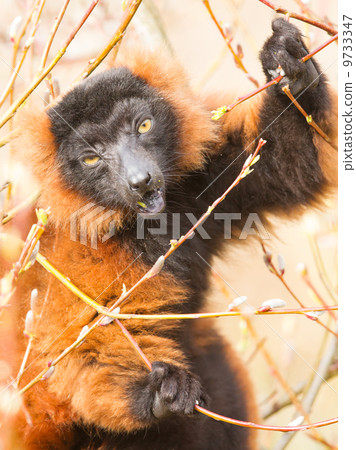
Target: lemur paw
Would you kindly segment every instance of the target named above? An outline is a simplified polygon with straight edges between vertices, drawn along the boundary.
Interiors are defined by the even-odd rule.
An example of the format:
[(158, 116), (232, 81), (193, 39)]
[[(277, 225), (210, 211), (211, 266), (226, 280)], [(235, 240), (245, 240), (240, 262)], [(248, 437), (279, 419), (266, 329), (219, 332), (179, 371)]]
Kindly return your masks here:
[(293, 95), (296, 95), (305, 89), (309, 89), (317, 87), (319, 82), (319, 73), (314, 62), (310, 59), (304, 63), (299, 60), (309, 53), (302, 39), (301, 31), (282, 17), (273, 21), (272, 26), (273, 34), (266, 42), (260, 54), (260, 57), (266, 77), (270, 80), (280, 75), (279, 66), (285, 75), (275, 88), (275, 92), (282, 92), (281, 89), (288, 84)]
[(204, 392), (198, 377), (188, 371), (173, 365), (158, 361), (152, 364), (152, 372), (145, 377), (139, 389), (141, 392), (137, 395), (134, 407), (138, 415), (143, 419), (144, 416), (159, 419), (166, 417), (172, 413), (186, 415), (193, 415), (195, 405), (206, 406), (208, 401), (208, 397)]

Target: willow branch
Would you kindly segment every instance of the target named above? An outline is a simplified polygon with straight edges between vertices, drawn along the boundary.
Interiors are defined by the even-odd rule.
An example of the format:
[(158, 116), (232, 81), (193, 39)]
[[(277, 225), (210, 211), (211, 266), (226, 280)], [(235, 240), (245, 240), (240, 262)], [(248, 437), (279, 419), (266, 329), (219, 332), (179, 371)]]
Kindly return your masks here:
[[(326, 378), (329, 371), (330, 364), (331, 364), (335, 356), (337, 349), (337, 340), (335, 337), (331, 337), (331, 341), (318, 367), (314, 376), (311, 384), (308, 390), (303, 399), (302, 404), (304, 409), (309, 412), (310, 411), (320, 389)], [(289, 434), (282, 437), (275, 447), (275, 450), (283, 450), (286, 446), (294, 436), (294, 432)]]
[(326, 133), (316, 124), (311, 115), (307, 114), (307, 113), (300, 104), (295, 98), (291, 92), (288, 85), (287, 85), (282, 88), (283, 92), (287, 95), (292, 102), (305, 118), (308, 124), (309, 125), (315, 129), (316, 131), (322, 138), (336, 149), (336, 147), (332, 144), (330, 139)]
[(258, 82), (255, 78), (251, 76), (245, 67), (240, 56), (234, 51), (231, 45), (231, 40), (226, 36), (224, 31), (220, 24), (216, 18), (211, 8), (210, 4), (208, 0), (203, 0), (203, 3), (207, 9), (212, 19), (217, 27), (225, 42), (228, 48), (232, 54), (235, 62), (238, 67), (244, 72), (249, 80), (257, 87), (260, 86)]
[(44, 49), (41, 60), (39, 68), (39, 73), (40, 73), (44, 70), (50, 49), (59, 26), (62, 20), (67, 8), (70, 1), (71, 0), (65, 0), (61, 9), (58, 15), (50, 32), (50, 34)]
[(16, 129), (7, 134), (1, 138), (0, 139), (0, 148), (7, 145), (11, 142), (11, 140), (18, 136), (18, 135), (20, 131), (19, 129)]
[[(247, 314), (238, 311), (227, 311), (208, 313), (174, 314), (131, 314), (113, 313), (109, 310), (98, 303), (83, 292), (76, 286), (64, 275), (57, 269), (38, 251), (36, 258), (37, 262), (51, 274), (56, 278), (74, 294), (85, 303), (97, 311), (98, 313), (114, 319), (125, 320), (135, 319), (150, 320), (190, 320), (208, 318), (243, 316)], [(256, 310), (248, 314), (251, 315), (280, 315), (297, 314), (304, 315), (309, 312), (335, 311), (339, 309), (337, 305), (323, 307), (305, 307), (297, 309), (285, 309), (264, 311)], [(128, 296), (129, 290), (120, 297), (118, 302), (122, 302)], [(115, 303), (114, 308), (116, 308), (119, 303)]]
[(90, 6), (80, 21), (72, 31), (70, 35), (63, 46), (56, 55), (47, 67), (39, 74), (36, 77), (27, 90), (13, 103), (0, 120), (0, 128), (6, 124), (13, 116), (16, 112), (19, 107), (23, 104), (30, 95), (46, 77), (56, 65), (64, 55), (68, 47), (78, 32), (84, 24), (90, 15), (97, 4), (98, 4), (99, 0), (93, 0)]
[(333, 291), (332, 283), (329, 277), (324, 264), (316, 238), (317, 237), (313, 235), (309, 235), (309, 240), (311, 248), (318, 271), (319, 276), (324, 286), (335, 303), (337, 302), (337, 294)]
[(29, 338), (25, 353), (20, 367), (19, 371), (15, 380), (15, 388), (18, 388), (20, 382), (24, 372), (28, 359), (33, 341), (34, 337), (33, 335), (30, 335)]
[(115, 321), (119, 326), (125, 337), (133, 348), (137, 354), (141, 359), (150, 372), (151, 370), (152, 372), (152, 365), (136, 341), (126, 328), (119, 320), (115, 319)]
[(9, 273), (3, 277), (4, 282), (1, 284), (0, 301), (0, 308), (6, 306), (9, 300), (15, 291), (15, 287), (14, 286), (20, 274), (28, 269), (34, 262), (34, 254), (36, 246), (45, 229), (45, 225), (47, 224), (47, 217), (50, 212), (49, 208), (47, 211), (41, 210), (36, 210), (37, 216), (37, 223), (33, 225), (27, 237), (18, 260), (13, 266), (13, 267)]
[(265, 0), (259, 0), (259, 1), (275, 11), (277, 13), (283, 14), (291, 18), (305, 22), (322, 29), (328, 33), (334, 35), (338, 32), (334, 28), (318, 20), (314, 20), (312, 19), (297, 13), (291, 12), (284, 8), (277, 6), (270, 2)]
[[(326, 302), (315, 287), (308, 274), (307, 270), (304, 270), (301, 274), (303, 280), (310, 289), (311, 289), (315, 296), (318, 300), (324, 307), (327, 306)], [(329, 313), (332, 318), (336, 321), (337, 321), (337, 317), (336, 316), (333, 312), (334, 311), (330, 310)]]
[[(23, 23), (21, 28), (19, 32), (14, 35), (11, 39), (13, 43), (12, 60), (11, 66), (14, 70), (16, 66), (17, 57), (21, 41), (25, 34), (33, 16), (39, 5), (41, 0), (36, 0), (33, 4), (31, 9)], [(9, 93), (10, 99), (10, 105), (13, 100), (13, 86), (12, 86)]]
[(75, 83), (89, 76), (99, 65), (116, 45), (123, 37), (125, 33), (127, 28), (140, 5), (143, 0), (131, 0), (125, 8), (124, 15), (118, 28), (115, 33), (106, 46), (101, 52), (94, 60), (89, 62), (88, 66), (82, 74), (78, 78)]
[(305, 62), (311, 58), (320, 51), (327, 47), (329, 45), (333, 42), (337, 40), (338, 40), (338, 33), (336, 33), (333, 37), (328, 40), (311, 52), (307, 55), (301, 58), (300, 60), (301, 62)]
[[(260, 339), (248, 314), (241, 314), (246, 325), (248, 331), (256, 343), (257, 345), (257, 351), (259, 350), (266, 362), (271, 374), (274, 376), (286, 393), (291, 404), (293, 404), (297, 411), (304, 417), (307, 422), (311, 423), (311, 420), (307, 413), (303, 407), (297, 396), (280, 370), (277, 364), (264, 343)], [(225, 285), (220, 277), (214, 277), (219, 282), (219, 286), (227, 300), (231, 301), (231, 296)], [(316, 430), (311, 430), (312, 436), (320, 442), (324, 440), (323, 439)]]
[[(231, 104), (220, 107), (215, 111), (213, 111), (214, 114), (212, 119), (217, 120), (221, 117), (226, 113), (230, 111), (243, 102), (272, 86), (279, 83), (283, 77), (282, 75), (278, 75), (278, 76), (259, 88), (246, 95), (241, 97), (237, 97), (235, 101)], [(338, 34), (314, 50), (299, 60), (303, 63), (325, 48), (332, 42), (338, 39)]]
[(218, 421), (221, 421), (235, 425), (248, 428), (252, 428), (261, 430), (274, 431), (286, 432), (295, 431), (304, 431), (309, 429), (313, 429), (327, 426), (338, 422), (338, 418), (334, 418), (327, 420), (319, 422), (301, 425), (302, 426), (272, 426), (262, 425), (251, 422), (246, 422), (234, 419), (218, 414), (212, 412), (204, 408), (199, 406), (195, 406), (196, 410)]
[(40, 4), (37, 11), (30, 34), (29, 38), (27, 39), (22, 51), (21, 57), (17, 64), (13, 69), (12, 74), (8, 83), (0, 98), (0, 106), (3, 104), (7, 97), (10, 93), (13, 87), (15, 81), (23, 64), (27, 54), (33, 43), (38, 28), (40, 16), (41, 16), (46, 0), (41, 0)]
[(40, 194), (37, 190), (36, 192), (34, 192), (27, 198), (10, 210), (6, 212), (4, 212), (3, 217), (1, 223), (3, 225), (7, 223), (11, 220), (21, 211), (29, 206), (34, 204), (38, 198)]
[[(311, 422), (309, 415), (297, 397), (287, 381), (280, 371), (278, 366), (273, 358), (263, 344), (260, 349), (261, 352), (273, 375), (278, 381), (282, 387), (289, 397), (291, 402), (299, 413), (304, 417), (306, 421), (310, 424)], [(248, 329), (251, 335), (252, 335), (256, 342), (258, 342), (258, 336), (251, 322), (248, 318), (245, 318)], [(312, 430), (313, 435), (317, 440), (321, 441), (322, 437), (314, 430)]]
[[(301, 307), (304, 308), (305, 306), (293, 291), (285, 280), (283, 274), (278, 271), (273, 262), (271, 254), (267, 251), (263, 242), (261, 244), (264, 254), (264, 260), (267, 266), (271, 273), (275, 275), (281, 282), (288, 291)], [(332, 334), (337, 337), (338, 335), (337, 333), (322, 322), (318, 320), (318, 316), (310, 316), (306, 315), (309, 319), (313, 320)]]

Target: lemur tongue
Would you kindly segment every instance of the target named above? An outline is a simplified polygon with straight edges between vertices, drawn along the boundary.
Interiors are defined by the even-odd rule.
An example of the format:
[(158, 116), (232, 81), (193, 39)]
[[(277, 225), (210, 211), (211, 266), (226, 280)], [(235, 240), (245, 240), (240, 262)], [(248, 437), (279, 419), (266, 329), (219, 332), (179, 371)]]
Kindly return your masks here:
[(152, 192), (145, 195), (142, 199), (142, 201), (137, 202), (137, 208), (141, 214), (145, 214), (152, 215), (160, 213), (165, 207), (165, 202), (164, 197), (162, 192), (159, 188), (158, 190)]

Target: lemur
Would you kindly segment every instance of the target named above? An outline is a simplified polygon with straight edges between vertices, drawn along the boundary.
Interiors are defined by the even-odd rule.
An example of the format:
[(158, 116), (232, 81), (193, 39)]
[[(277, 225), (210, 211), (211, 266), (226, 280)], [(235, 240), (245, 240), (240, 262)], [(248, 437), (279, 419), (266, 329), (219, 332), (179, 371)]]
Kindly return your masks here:
[[(303, 107), (333, 140), (336, 135), (336, 103), (325, 76), (313, 58), (304, 63), (299, 60), (308, 53), (299, 29), (282, 18), (272, 22), (273, 34), (264, 44), (260, 57), (267, 80), (274, 78), (281, 67), (284, 75), (281, 82), (226, 114), (218, 121), (211, 120), (211, 110), (229, 98), (220, 94), (201, 97), (194, 93), (177, 61), (162, 54), (139, 51), (127, 55), (114, 67), (92, 76), (75, 86), (47, 110), (25, 108), (18, 118), (21, 134), (14, 142), (14, 155), (30, 169), (41, 190), (37, 207), (51, 207), (50, 221), (41, 239), (41, 252), (77, 286), (103, 306), (110, 307), (121, 294), (123, 285), (132, 286), (170, 246), (173, 213), (181, 213), (181, 230), (188, 230), (192, 225), (185, 212), (199, 217), (235, 178), (247, 156), (253, 152), (260, 136), (267, 141), (253, 172), (238, 185), (215, 210), (222, 213), (240, 212), (243, 220), (232, 221), (233, 237), (238, 236), (244, 218), (253, 211), (266, 224), (270, 214), (297, 218), (307, 207), (320, 204), (326, 192), (335, 185), (335, 151), (310, 126), (281, 89), (286, 84)], [(51, 378), (34, 386), (24, 396), (24, 402), (33, 422), (32, 428), (20, 417), (18, 428), (24, 447), (30, 449), (150, 449), (161, 450), (256, 449), (255, 434), (251, 430), (212, 420), (194, 411), (195, 405), (204, 405), (221, 414), (247, 421), (256, 419), (256, 409), (247, 371), (209, 321), (134, 320), (125, 320), (125, 325), (153, 365), (150, 373), (136, 355), (115, 322), (98, 328), (68, 357), (58, 364)], [(154, 279), (136, 289), (121, 309), (122, 313), (150, 314), (200, 312), (209, 289), (210, 264), (214, 255), (221, 255), (225, 246), (223, 221), (207, 219), (203, 226), (212, 239), (204, 239), (197, 233), (168, 258), (162, 271)], [(31, 351), (30, 366), (25, 372), (21, 384), (29, 381), (50, 361), (76, 340), (82, 328), (96, 320), (97, 314), (36, 263), (18, 282), (16, 311), (22, 319), (28, 310), (31, 289), (38, 288), (39, 309), (46, 300)], [(113, 236), (104, 242), (98, 241), (96, 250), (70, 237), (70, 217), (90, 203), (115, 212), (109, 218), (116, 224)], [(167, 234), (146, 233), (144, 239), (137, 239), (137, 215), (154, 228), (156, 214), (166, 212)], [(19, 326), (18, 341), (19, 359), (13, 364), (19, 367), (26, 343)], [(99, 235), (107, 232), (108, 220), (99, 225)]]

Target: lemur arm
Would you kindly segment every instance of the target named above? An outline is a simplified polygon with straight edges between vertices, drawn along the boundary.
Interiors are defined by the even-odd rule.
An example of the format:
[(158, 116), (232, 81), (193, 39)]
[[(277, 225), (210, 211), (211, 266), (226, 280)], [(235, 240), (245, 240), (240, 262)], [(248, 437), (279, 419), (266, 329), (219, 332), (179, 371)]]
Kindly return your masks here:
[[(243, 181), (230, 201), (234, 205), (225, 205), (230, 211), (232, 206), (243, 212), (273, 212), (279, 214), (297, 213), (306, 205), (318, 203), (328, 187), (336, 184), (336, 162), (337, 154), (335, 147), (337, 128), (337, 103), (334, 95), (327, 86), (327, 80), (313, 60), (303, 63), (298, 60), (308, 53), (298, 29), (283, 19), (277, 19), (273, 24), (274, 35), (266, 41), (260, 56), (268, 81), (277, 76), (276, 69), (281, 66), (286, 75), (278, 85), (271, 87), (258, 96), (237, 107), (223, 117), (223, 131), (226, 141), (218, 156), (209, 167), (209, 182), (213, 183), (205, 195), (210, 191), (215, 194), (229, 184), (236, 175), (249, 154), (253, 152), (257, 145), (259, 136), (268, 141), (261, 151), (261, 159), (254, 167), (254, 172)], [(291, 92), (304, 109), (330, 138), (332, 145), (326, 142), (308, 123), (282, 90), (284, 85), (289, 85)]]

